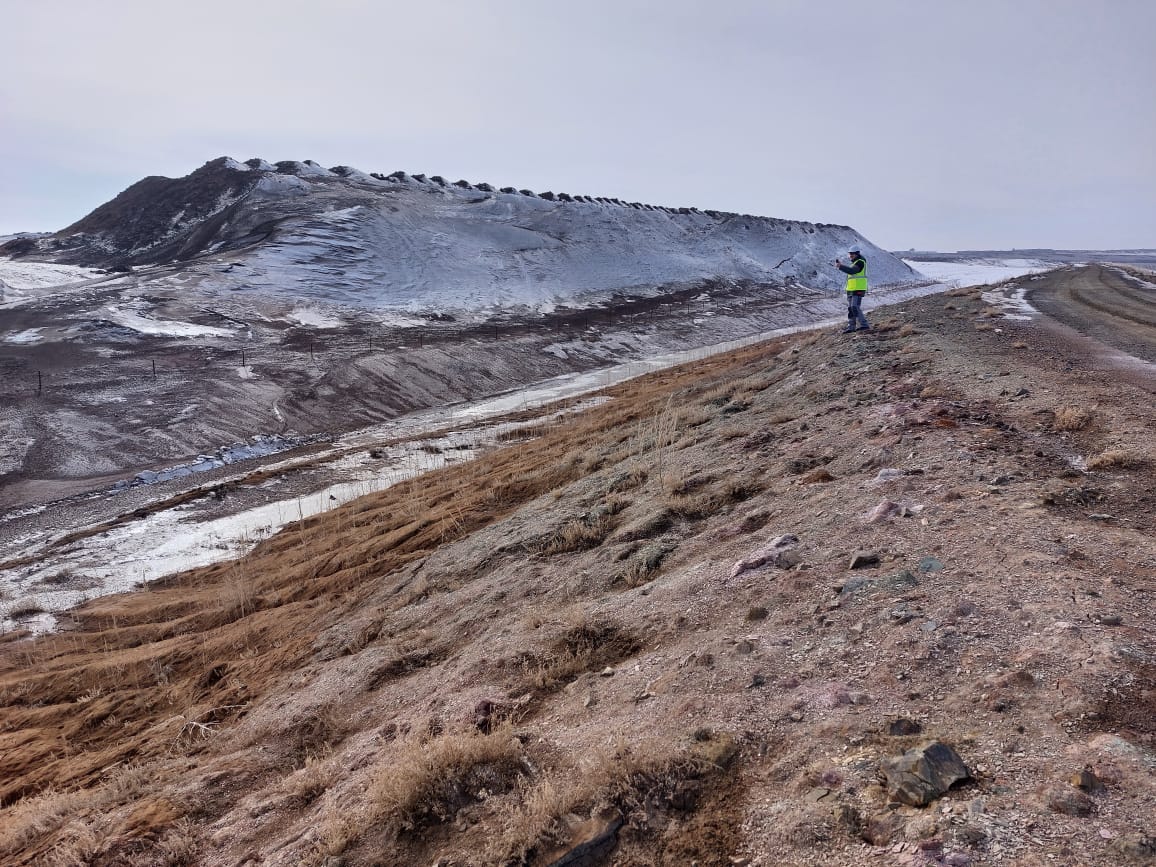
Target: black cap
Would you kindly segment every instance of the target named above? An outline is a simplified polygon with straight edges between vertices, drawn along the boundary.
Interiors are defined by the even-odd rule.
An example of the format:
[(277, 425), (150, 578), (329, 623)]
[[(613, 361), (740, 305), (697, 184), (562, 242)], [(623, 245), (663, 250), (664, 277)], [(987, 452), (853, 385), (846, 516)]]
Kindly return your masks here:
[(858, 247), (851, 247), (851, 248), (848, 252), (851, 254), (860, 254), (861, 252)]

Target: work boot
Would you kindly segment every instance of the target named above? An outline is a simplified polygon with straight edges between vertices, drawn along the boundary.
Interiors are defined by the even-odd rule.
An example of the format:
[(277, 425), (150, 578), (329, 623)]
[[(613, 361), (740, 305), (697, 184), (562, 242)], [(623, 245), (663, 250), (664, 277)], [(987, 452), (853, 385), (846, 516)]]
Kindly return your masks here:
[(839, 333), (845, 334), (852, 333), (857, 329), (853, 325), (849, 325)]

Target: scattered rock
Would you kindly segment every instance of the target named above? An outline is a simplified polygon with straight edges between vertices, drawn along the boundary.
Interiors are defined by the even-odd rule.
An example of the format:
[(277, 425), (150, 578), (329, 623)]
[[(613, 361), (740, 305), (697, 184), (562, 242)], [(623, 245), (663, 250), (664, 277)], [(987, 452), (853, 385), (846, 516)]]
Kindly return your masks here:
[(1085, 792), (1094, 793), (1099, 793), (1104, 791), (1105, 787), (1103, 782), (1090, 767), (1086, 767), (1069, 778), (1069, 783), (1073, 786)]
[(872, 482), (878, 484), (890, 482), (903, 477), (905, 474), (903, 470), (892, 468), (881, 468)]
[(753, 606), (747, 611), (746, 620), (749, 622), (761, 621), (767, 618), (769, 612), (764, 606)]
[[(848, 579), (836, 589), (842, 598), (860, 591), (897, 593), (906, 591), (919, 585), (919, 581), (914, 574), (907, 570), (901, 572), (875, 579), (856, 576)], [(916, 617), (905, 604), (901, 606), (905, 618), (901, 621), (905, 623)], [(898, 619), (893, 616), (893, 620)]]
[(902, 818), (896, 812), (887, 812), (874, 815), (868, 818), (864, 823), (861, 835), (864, 840), (872, 845), (881, 847), (889, 845), (899, 832), (904, 823)]
[(959, 617), (966, 617), (974, 614), (977, 610), (977, 606), (970, 601), (965, 600), (960, 602), (954, 607), (953, 612), (954, 616)]
[(867, 516), (866, 522), (870, 524), (882, 522), (895, 515), (899, 514), (901, 507), (898, 503), (885, 499), (875, 506)]
[(801, 477), (800, 481), (806, 484), (834, 482), (835, 477), (828, 471), (824, 468), (817, 468), (807, 473)]
[(971, 779), (971, 774), (961, 758), (952, 748), (938, 741), (933, 741), (893, 759), (885, 759), (881, 764), (881, 769), (886, 779), (888, 794), (895, 799), (911, 806), (925, 806), (944, 794), (954, 784)]
[(920, 734), (923, 730), (921, 724), (916, 721), (905, 718), (898, 718), (890, 723), (888, 727), (888, 734), (892, 736), (906, 736)]
[(1076, 817), (1088, 817), (1094, 812), (1094, 803), (1088, 795), (1077, 789), (1055, 789), (1048, 793), (1046, 801), (1048, 808), (1055, 812), (1065, 815)]
[(928, 573), (941, 572), (944, 568), (944, 564), (936, 558), (928, 556), (921, 559), (917, 567), (919, 571)]
[(849, 569), (865, 568), (879, 565), (880, 561), (879, 553), (861, 550), (854, 553), (850, 560)]
[(615, 675), (615, 670), (613, 667), (607, 666), (600, 673), (600, 677), (611, 677)]
[(788, 534), (774, 538), (767, 546), (756, 551), (744, 559), (736, 562), (732, 567), (730, 577), (736, 577), (744, 572), (770, 564), (783, 569), (791, 568), (802, 561), (797, 551), (792, 550), (798, 543), (798, 537)]
[(1122, 836), (1111, 842), (1110, 847), (1116, 853), (1140, 863), (1156, 863), (1156, 836), (1144, 834), (1131, 834)]
[(1122, 625), (1122, 617), (1119, 615), (1099, 615), (1094, 618), (1097, 623), (1104, 626), (1118, 626)]
[(973, 823), (966, 823), (953, 830), (952, 836), (955, 841), (967, 846), (976, 847), (983, 843), (987, 838), (987, 833), (980, 825)]

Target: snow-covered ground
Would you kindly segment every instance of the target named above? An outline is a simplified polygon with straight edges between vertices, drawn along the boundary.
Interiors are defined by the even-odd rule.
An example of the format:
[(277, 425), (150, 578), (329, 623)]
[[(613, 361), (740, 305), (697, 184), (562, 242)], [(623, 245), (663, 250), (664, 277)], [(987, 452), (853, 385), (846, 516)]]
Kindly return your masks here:
[(991, 259), (948, 261), (924, 261), (909, 259), (902, 260), (909, 266), (932, 279), (950, 286), (965, 287), (997, 283), (1010, 278), (1014, 278), (1050, 269), (1055, 265), (1044, 261), (1031, 259), (1010, 258), (1008, 259)]
[(103, 310), (108, 320), (142, 334), (159, 335), (174, 337), (228, 337), (234, 335), (234, 331), (208, 326), (197, 325), (192, 323), (169, 320), (160, 320), (121, 306), (110, 305)]
[(60, 286), (97, 278), (105, 275), (98, 270), (76, 266), (37, 262), (27, 262), (0, 257), (0, 281), (8, 288), (14, 290), (26, 290)]
[(14, 260), (0, 256), (0, 307), (17, 304), (69, 286), (84, 285), (93, 280), (106, 279), (107, 275), (95, 269), (69, 265)]

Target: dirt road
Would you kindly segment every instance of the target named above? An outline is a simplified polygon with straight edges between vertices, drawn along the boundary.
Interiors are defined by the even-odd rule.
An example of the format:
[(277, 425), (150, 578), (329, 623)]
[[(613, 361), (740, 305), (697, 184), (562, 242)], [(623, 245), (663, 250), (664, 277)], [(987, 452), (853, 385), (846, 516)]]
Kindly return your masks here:
[(1139, 273), (1111, 266), (1091, 265), (1084, 267), (1052, 271), (1034, 281), (1027, 297), (1034, 306), (1048, 316), (1102, 343), (1149, 362), (1156, 362), (1156, 283), (1146, 281)]

